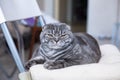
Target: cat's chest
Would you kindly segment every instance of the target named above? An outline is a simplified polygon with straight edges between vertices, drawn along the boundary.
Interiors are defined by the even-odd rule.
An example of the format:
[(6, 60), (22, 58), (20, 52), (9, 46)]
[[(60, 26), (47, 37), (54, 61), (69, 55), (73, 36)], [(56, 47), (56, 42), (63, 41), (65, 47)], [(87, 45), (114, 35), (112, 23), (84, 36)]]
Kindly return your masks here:
[(45, 48), (42, 50), (42, 54), (47, 60), (56, 59), (62, 58), (71, 57), (77, 55), (79, 55), (81, 52), (82, 51), (79, 45), (80, 44), (76, 44), (76, 45), (73, 46), (75, 47), (70, 46), (72, 47), (68, 47), (68, 49), (58, 50), (54, 50), (43, 47)]
[(58, 52), (54, 50), (48, 50), (43, 54), (45, 54), (49, 57), (51, 57)]
[(52, 57), (57, 51), (52, 49), (47, 48), (49, 47), (43, 46), (45, 47), (42, 47), (44, 52), (43, 53), (44, 55), (48, 57)]

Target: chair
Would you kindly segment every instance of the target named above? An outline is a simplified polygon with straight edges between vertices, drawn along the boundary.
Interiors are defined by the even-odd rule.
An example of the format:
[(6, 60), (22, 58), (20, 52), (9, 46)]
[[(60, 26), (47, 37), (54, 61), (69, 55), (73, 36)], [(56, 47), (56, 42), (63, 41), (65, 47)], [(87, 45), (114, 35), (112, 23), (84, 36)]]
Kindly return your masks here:
[[(15, 30), (18, 43), (17, 47), (18, 45), (18, 53), (21, 53), (19, 54), (20, 56), (20, 57), (24, 55), (24, 46), (22, 36), (21, 37), (17, 24), (16, 26), (16, 22), (11, 22), (11, 24), (14, 29)], [(13, 66), (13, 70), (8, 74), (7, 70), (6, 70), (2, 64), (0, 62), (0, 67), (2, 71), (8, 80), (10, 79), (8, 78), (12, 78), (16, 70), (16, 66), (17, 65)], [(0, 45), (0, 49), (2, 45), (3, 46), (5, 47), (1, 49), (4, 49), (5, 50), (4, 53), (5, 55), (7, 53), (9, 55), (11, 55), (11, 52), (9, 50), (5, 42), (5, 39), (3, 33), (1, 33), (0, 36), (1, 40), (2, 38)], [(22, 60), (23, 60), (23, 59), (22, 58)], [(22, 62), (23, 64), (23, 61)], [(10, 54), (9, 54), (9, 53), (10, 53)]]
[[(11, 55), (9, 54), (10, 52), (6, 45), (4, 36), (1, 32), (0, 34), (0, 48), (2, 51), (0, 53), (6, 53), (4, 54), (0, 55), (0, 58), (3, 57), (1, 58), (5, 57), (1, 55), (5, 55)], [(16, 66), (13, 66), (13, 68), (11, 72), (9, 73), (7, 73), (7, 71), (2, 64), (1, 59), (0, 62), (0, 68), (1, 70), (8, 80), (10, 80), (11, 76), (12, 78), (16, 70)], [(4, 49), (3, 50), (3, 48), (4, 48)]]
[(37, 4), (36, 0), (28, 0), (30, 1), (26, 0), (9, 0), (11, 1), (7, 0), (1, 0), (0, 3), (0, 25), (2, 26), (0, 26), (2, 30), (8, 45), (10, 49), (12, 55), (18, 68), (20, 72), (25, 72), (25, 70), (20, 58), (18, 54), (18, 52), (15, 46), (10, 34), (8, 28), (7, 30), (7, 26), (5, 22), (10, 21), (14, 21), (27, 18), (31, 17), (40, 16), (41, 14), (41, 12)]
[[(32, 79), (35, 80), (120, 80), (120, 53), (119, 49), (115, 46), (110, 44), (106, 44), (104, 45), (100, 45), (100, 49), (102, 54), (102, 56), (99, 62), (100, 63), (96, 63), (81, 65), (77, 65), (61, 69), (52, 70), (48, 70), (44, 68), (42, 64), (35, 65), (31, 67), (29, 72), (26, 74), (31, 74)], [(22, 80), (21, 78), (23, 78), (24, 73), (20, 73), (19, 77), (20, 77), (20, 80)], [(22, 79), (24, 80), (26, 79)]]

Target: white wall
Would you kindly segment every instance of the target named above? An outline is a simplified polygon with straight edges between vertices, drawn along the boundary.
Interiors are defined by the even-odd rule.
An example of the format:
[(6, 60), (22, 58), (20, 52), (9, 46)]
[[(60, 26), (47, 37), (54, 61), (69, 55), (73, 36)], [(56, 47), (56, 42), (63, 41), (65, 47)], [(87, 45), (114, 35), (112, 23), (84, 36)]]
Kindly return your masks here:
[(98, 37), (100, 36), (104, 36), (111, 37), (113, 28), (114, 25), (115, 27), (117, 12), (117, 0), (87, 0), (89, 1), (88, 4), (88, 19), (87, 28), (87, 32), (93, 35), (94, 36)]

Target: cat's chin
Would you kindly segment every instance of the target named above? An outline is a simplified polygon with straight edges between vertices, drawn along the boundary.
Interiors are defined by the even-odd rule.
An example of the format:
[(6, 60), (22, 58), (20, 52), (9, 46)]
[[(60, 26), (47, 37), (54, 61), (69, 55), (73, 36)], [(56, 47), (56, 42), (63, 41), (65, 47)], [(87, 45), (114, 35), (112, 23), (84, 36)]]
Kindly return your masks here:
[(63, 47), (56, 46), (54, 46), (49, 48), (53, 49), (61, 49)]

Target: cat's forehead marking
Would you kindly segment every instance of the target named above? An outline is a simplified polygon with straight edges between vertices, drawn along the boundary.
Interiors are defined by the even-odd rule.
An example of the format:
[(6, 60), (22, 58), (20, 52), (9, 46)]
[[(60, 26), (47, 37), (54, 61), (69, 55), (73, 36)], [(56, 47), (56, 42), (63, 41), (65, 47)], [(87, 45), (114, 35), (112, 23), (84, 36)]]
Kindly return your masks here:
[(49, 33), (53, 34), (57, 34), (61, 35), (61, 34), (65, 33), (65, 26), (62, 25), (58, 25), (54, 24), (56, 25), (51, 24), (47, 26), (48, 32)]

